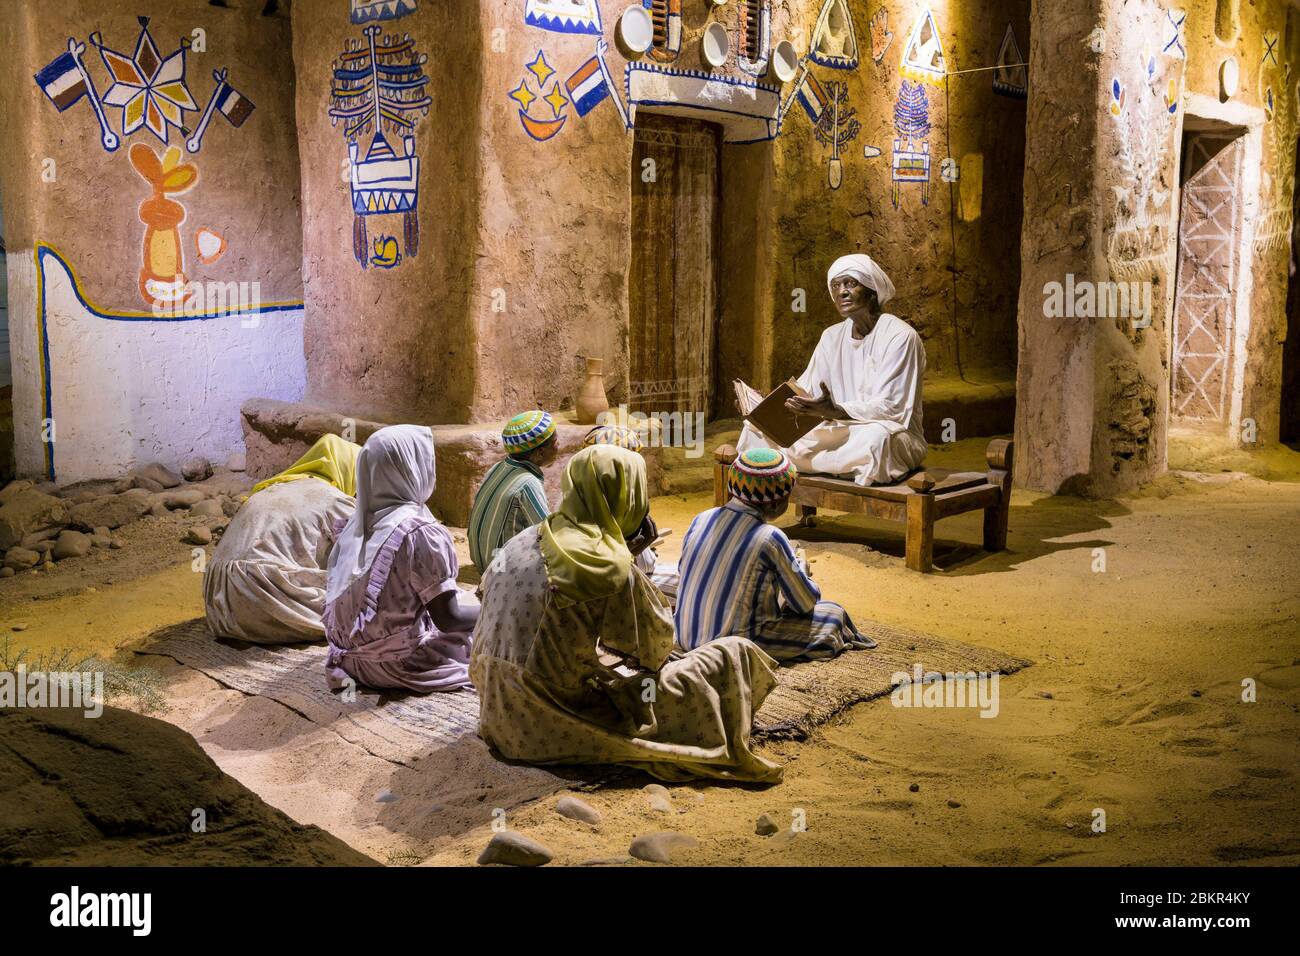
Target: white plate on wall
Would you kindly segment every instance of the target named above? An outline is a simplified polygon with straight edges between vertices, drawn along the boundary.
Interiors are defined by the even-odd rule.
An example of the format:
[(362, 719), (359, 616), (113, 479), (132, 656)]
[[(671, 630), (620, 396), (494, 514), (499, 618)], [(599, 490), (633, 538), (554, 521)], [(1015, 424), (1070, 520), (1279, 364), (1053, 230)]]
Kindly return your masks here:
[(793, 44), (788, 40), (782, 40), (776, 44), (771, 57), (769, 68), (776, 79), (783, 83), (792, 79), (796, 74), (798, 67), (798, 54)]
[(701, 42), (701, 56), (704, 63), (711, 67), (716, 68), (723, 66), (726, 62), (729, 51), (729, 36), (727, 30), (721, 23), (713, 22), (705, 29)]
[(618, 39), (624, 48), (634, 54), (643, 54), (649, 50), (653, 43), (653, 26), (650, 14), (642, 6), (634, 5), (626, 9), (620, 17), (618, 23)]

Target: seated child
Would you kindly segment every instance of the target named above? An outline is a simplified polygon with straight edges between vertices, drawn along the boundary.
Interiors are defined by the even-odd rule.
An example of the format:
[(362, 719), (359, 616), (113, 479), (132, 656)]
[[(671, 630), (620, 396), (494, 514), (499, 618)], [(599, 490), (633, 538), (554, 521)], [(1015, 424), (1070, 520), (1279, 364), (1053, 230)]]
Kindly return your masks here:
[(730, 634), (746, 637), (776, 659), (788, 661), (834, 657), (847, 648), (874, 648), (875, 642), (859, 633), (845, 610), (835, 602), (821, 600), (820, 591), (798, 559), (785, 533), (770, 523), (786, 512), (798, 472), (784, 453), (767, 447), (746, 451), (733, 462), (726, 481), (732, 499), (695, 517), (687, 531), (679, 563), (680, 584), (675, 616), (677, 645), (688, 651)]
[(458, 602), (458, 565), (451, 535), (425, 506), (436, 485), (434, 440), (429, 427), (401, 425), (380, 429), (369, 438), (358, 457), (356, 468), (356, 509), (339, 533), (329, 558), (323, 621), (329, 645), (326, 669), (330, 689), (342, 689), (351, 683), (421, 692), (457, 690), (471, 686), (468, 672), (472, 631), (477, 618), (477, 605)]
[[(659, 561), (654, 547), (648, 547), (635, 555), (635, 565), (649, 577), (651, 581), (669, 601), (670, 606), (675, 602), (678, 588), (678, 569), (676, 563)], [(636, 429), (615, 425), (596, 425), (584, 436), (583, 447), (590, 447), (594, 445), (612, 445), (643, 454), (644, 442)], [(665, 531), (661, 537), (656, 529), (656, 544), (671, 531)]]
[(532, 410), (513, 416), (503, 430), (502, 439), (507, 455), (489, 470), (475, 495), (467, 530), (471, 560), (480, 573), (484, 572), (496, 552), (515, 535), (545, 519), (551, 511), (544, 487), (543, 468), (553, 462), (558, 454), (558, 441), (552, 416), (545, 411)]

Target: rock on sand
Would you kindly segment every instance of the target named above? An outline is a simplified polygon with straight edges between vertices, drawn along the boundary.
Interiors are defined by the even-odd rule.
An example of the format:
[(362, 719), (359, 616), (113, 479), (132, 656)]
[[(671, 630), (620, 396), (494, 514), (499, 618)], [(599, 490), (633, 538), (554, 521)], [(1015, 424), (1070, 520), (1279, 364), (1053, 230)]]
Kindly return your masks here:
[(477, 859), (479, 865), (498, 864), (518, 866), (538, 866), (543, 865), (553, 859), (553, 852), (542, 844), (515, 831), (503, 830), (495, 834)]

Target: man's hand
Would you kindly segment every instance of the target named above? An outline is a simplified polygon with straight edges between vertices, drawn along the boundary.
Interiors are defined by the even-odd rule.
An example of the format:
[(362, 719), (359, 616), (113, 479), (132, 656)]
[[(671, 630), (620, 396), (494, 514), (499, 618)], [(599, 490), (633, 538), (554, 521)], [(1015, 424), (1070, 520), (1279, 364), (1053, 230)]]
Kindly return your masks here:
[(830, 421), (844, 419), (848, 417), (842, 408), (836, 404), (830, 394), (827, 386), (823, 382), (820, 398), (810, 399), (794, 396), (786, 400), (784, 407), (795, 414), (818, 417), (824, 420)]

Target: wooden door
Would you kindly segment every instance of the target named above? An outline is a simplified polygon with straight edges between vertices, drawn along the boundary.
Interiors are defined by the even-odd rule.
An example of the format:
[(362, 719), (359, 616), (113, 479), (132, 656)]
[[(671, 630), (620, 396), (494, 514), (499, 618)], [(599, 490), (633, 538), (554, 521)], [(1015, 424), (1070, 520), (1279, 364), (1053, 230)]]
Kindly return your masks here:
[(639, 411), (709, 412), (713, 394), (716, 276), (719, 193), (720, 136), (717, 125), (639, 111), (635, 133), (632, 174), (631, 271), (629, 283), (630, 406)]
[(1191, 133), (1184, 148), (1185, 170), (1190, 171), (1182, 187), (1178, 267), (1172, 336), (1171, 417), (1181, 424), (1227, 424), (1230, 410), (1234, 322), (1239, 264), (1238, 246), (1241, 224), (1240, 177), (1243, 154), (1242, 138), (1218, 133)]

